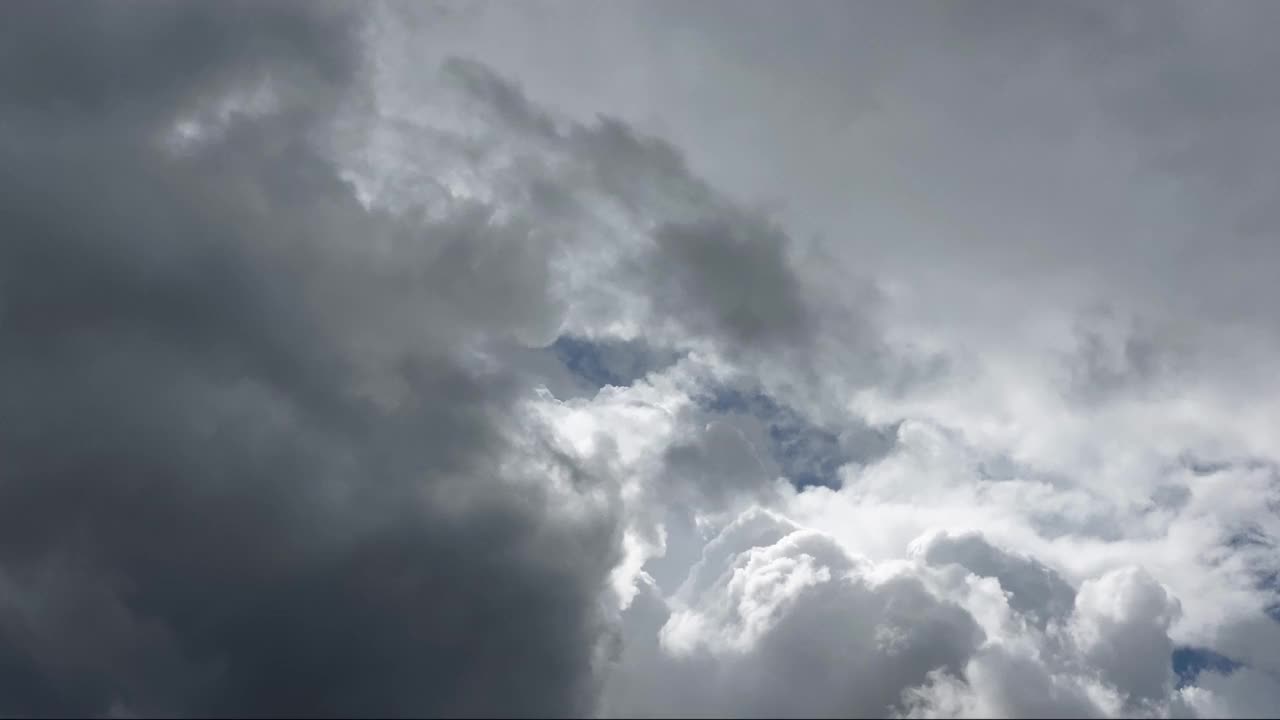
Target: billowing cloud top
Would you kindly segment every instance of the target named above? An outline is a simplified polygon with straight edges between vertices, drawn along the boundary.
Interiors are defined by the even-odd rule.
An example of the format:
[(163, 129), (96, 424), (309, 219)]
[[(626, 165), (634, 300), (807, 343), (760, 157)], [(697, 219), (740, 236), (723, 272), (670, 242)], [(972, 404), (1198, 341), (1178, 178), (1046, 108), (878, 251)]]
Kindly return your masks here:
[(1276, 13), (1274, 4), (783, 3), (424, 4), (17, 2), (5, 6), (0, 52), (0, 716), (1270, 716), (1280, 705), (1280, 283), (1280, 228)]

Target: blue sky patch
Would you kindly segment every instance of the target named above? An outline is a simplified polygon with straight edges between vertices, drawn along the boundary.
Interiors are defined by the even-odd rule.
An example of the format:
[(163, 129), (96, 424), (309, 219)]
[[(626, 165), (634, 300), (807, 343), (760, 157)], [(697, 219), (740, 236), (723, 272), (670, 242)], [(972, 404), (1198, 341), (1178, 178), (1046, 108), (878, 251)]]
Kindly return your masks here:
[(1272, 599), (1264, 608), (1264, 613), (1274, 621), (1280, 622), (1280, 574), (1273, 569), (1259, 574), (1257, 581), (1257, 586), (1259, 590), (1270, 593)]
[(1264, 609), (1264, 613), (1275, 622), (1280, 623), (1280, 601), (1276, 601), (1267, 605)]
[(679, 359), (679, 355), (673, 351), (656, 349), (641, 340), (624, 341), (620, 340), (597, 341), (579, 337), (561, 336), (549, 348), (564, 366), (580, 380), (597, 390), (607, 385), (627, 387), (650, 372), (668, 367)]
[(861, 428), (844, 438), (811, 422), (790, 408), (761, 393), (743, 391), (733, 388), (718, 388), (705, 399), (703, 405), (709, 411), (722, 414), (748, 414), (762, 421), (768, 428), (769, 452), (786, 477), (799, 489), (814, 486), (840, 488), (838, 469), (843, 465), (856, 460), (864, 461), (869, 457), (880, 457), (891, 449), (896, 437), (894, 429)]
[(1193, 684), (1201, 672), (1208, 671), (1228, 675), (1244, 665), (1239, 662), (1206, 648), (1183, 646), (1174, 649), (1171, 660), (1173, 670), (1177, 678), (1177, 687), (1181, 688)]

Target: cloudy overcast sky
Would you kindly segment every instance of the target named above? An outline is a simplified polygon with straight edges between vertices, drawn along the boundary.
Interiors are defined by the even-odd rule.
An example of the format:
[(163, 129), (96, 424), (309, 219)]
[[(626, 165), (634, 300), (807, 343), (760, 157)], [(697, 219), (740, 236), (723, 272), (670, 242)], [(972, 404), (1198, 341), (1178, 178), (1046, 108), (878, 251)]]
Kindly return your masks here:
[(1272, 2), (404, 2), (118, 2), (6, 2), (0, 22), (0, 716), (1062, 716), (1265, 717), (1280, 708), (1280, 69), (1280, 4)]

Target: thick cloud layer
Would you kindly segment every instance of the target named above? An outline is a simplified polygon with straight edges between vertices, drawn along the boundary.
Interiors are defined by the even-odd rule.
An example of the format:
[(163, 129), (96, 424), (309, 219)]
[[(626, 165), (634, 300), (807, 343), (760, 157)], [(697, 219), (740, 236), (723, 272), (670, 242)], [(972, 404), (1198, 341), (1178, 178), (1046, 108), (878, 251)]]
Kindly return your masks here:
[[(364, 209), (317, 139), (360, 69), (356, 18), (298, 5), (108, 5), (17, 7), (3, 34), (7, 72), (26, 67), (5, 92), (3, 240), (0, 244), (0, 408), (7, 449), (0, 489), (0, 709), (18, 715), (126, 713), (268, 715), (574, 714), (591, 710), (591, 657), (600, 626), (597, 598), (617, 553), (612, 509), (606, 496), (587, 517), (563, 517), (544, 470), (515, 444), (531, 427), (512, 424), (520, 393), (508, 370), (481, 370), (458, 351), (478, 335), (516, 333), (555, 314), (541, 262), (480, 255), (529, 241), (519, 217), (495, 223), (493, 207), (461, 203), (445, 218), (423, 223)], [(166, 149), (167, 128), (224, 93), (269, 80), (279, 106), (261, 114), (239, 109), (179, 153)], [(323, 92), (293, 86), (296, 77), (320, 84)]]
[(1273, 142), (1280, 100), (1264, 88), (1278, 61), (1266, 32), (1269, 5), (946, 5), (598, 4), (22, 3), (7, 8), (0, 44), (0, 715), (45, 716), (1261, 716), (1280, 704), (1280, 477), (1277, 302)]

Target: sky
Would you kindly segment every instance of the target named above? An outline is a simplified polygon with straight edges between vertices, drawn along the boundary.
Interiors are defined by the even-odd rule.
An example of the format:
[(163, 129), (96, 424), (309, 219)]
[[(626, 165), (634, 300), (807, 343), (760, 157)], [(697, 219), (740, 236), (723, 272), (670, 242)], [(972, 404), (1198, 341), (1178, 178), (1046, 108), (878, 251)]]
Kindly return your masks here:
[(1075, 717), (1270, 717), (1280, 705), (1280, 227), (1278, 4), (1267, 2), (669, 2), (10, 1), (0, 33), (0, 716)]

